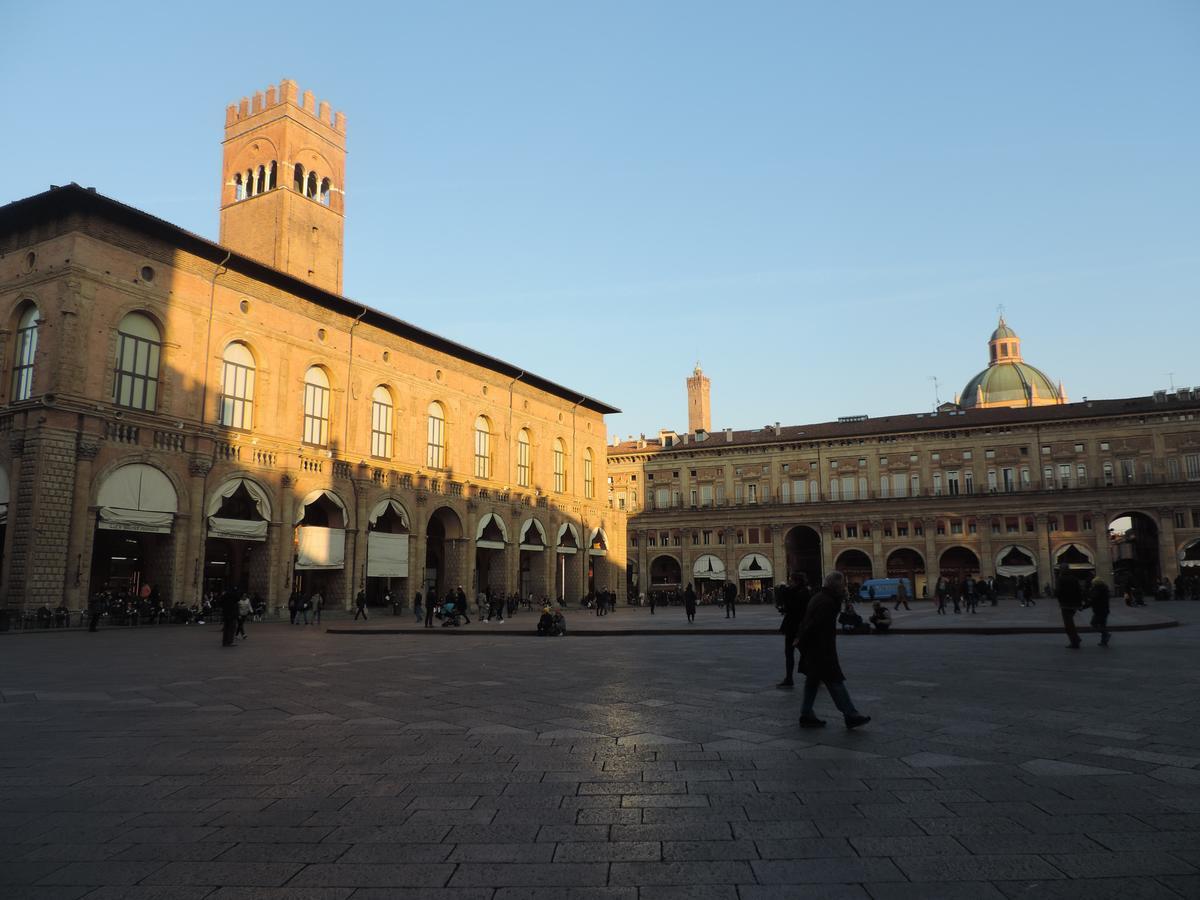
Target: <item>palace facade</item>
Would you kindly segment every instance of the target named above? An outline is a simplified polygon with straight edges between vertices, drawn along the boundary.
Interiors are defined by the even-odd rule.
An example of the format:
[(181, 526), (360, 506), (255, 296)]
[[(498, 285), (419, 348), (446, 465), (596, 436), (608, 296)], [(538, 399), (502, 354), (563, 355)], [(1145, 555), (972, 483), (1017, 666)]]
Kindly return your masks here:
[(610, 503), (629, 514), (627, 586), (630, 593), (674, 589), (691, 582), (704, 590), (730, 579), (747, 591), (784, 581), (790, 571), (805, 572), (811, 584), (835, 568), (857, 583), (872, 577), (912, 577), (918, 597), (939, 577), (992, 576), (1002, 579), (1026, 576), (1045, 586), (1059, 566), (1148, 587), (1200, 563), (1200, 391), (1182, 390), (1128, 399), (1068, 402), (1065, 388), (1022, 360), (1016, 333), (1002, 320), (989, 341), (989, 367), (968, 381), (959, 399), (932, 412), (880, 417), (852, 416), (835, 422), (712, 432), (708, 419), (709, 383), (698, 366), (688, 380), (689, 431), (628, 440), (608, 446)]
[(291, 590), (322, 591), (329, 605), (348, 606), (361, 586), (374, 602), (388, 589), (409, 601), (417, 588), (440, 594), (455, 586), (577, 599), (590, 589), (624, 590), (624, 515), (608, 509), (605, 417), (615, 408), (515, 366), (412, 325), (341, 295), (346, 118), (286, 81), (227, 110), (221, 190), (221, 242), (215, 243), (78, 185), (61, 186), (0, 208), (0, 432), (0, 592), (7, 607), (82, 605), (96, 591), (156, 589), (169, 604), (233, 584), (281, 605)]

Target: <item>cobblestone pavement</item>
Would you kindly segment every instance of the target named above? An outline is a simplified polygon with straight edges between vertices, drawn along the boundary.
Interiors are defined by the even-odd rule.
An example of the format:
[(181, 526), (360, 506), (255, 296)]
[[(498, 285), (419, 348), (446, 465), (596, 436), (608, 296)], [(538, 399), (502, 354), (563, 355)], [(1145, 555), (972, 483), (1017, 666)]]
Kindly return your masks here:
[(212, 627), (0, 638), (0, 896), (7, 898), (453, 898), (457, 900), (764, 900), (768, 898), (1156, 898), (1200, 896), (1200, 628), (1118, 634), (1112, 648), (1068, 651), (1058, 636), (918, 636), (843, 641), (843, 661), (856, 702), (875, 719), (859, 731), (844, 731), (824, 695), (817, 708), (831, 720), (822, 731), (797, 728), (798, 695), (772, 687), (782, 674), (780, 637), (718, 635), (496, 640), (482, 632), (442, 641), (403, 635), (331, 635), (313, 628), (259, 627), (237, 649), (223, 649)]

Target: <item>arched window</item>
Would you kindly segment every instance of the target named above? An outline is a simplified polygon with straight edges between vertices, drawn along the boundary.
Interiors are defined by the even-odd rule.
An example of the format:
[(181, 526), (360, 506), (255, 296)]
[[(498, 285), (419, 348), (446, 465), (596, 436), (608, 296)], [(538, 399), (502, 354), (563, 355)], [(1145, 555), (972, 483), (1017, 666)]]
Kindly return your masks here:
[(277, 161), (271, 161), (269, 169), (268, 189), (274, 190), (277, 186)]
[(317, 446), (324, 446), (328, 445), (330, 386), (328, 377), (322, 368), (314, 366), (306, 371), (304, 391), (303, 443)]
[(11, 401), (16, 402), (29, 399), (32, 393), (34, 362), (36, 352), (39, 318), (39, 312), (37, 306), (31, 303), (25, 307), (20, 317), (16, 334)]
[(584, 449), (583, 467), (584, 495), (586, 499), (594, 499), (594, 493), (593, 454), (590, 448)]
[(245, 344), (236, 342), (228, 345), (223, 355), (222, 392), (220, 402), (220, 424), (227, 427), (246, 430), (251, 430), (253, 423), (253, 406), (255, 367), (253, 356)]
[(237, 173), (234, 180), (235, 186), (235, 199), (239, 201), (245, 199), (245, 187), (242, 174), (241, 173)]
[(529, 487), (531, 483), (530, 450), (530, 436), (527, 429), (521, 429), (518, 435), (517, 448), (517, 484), (522, 487)]
[(391, 394), (386, 387), (380, 385), (375, 388), (372, 397), (371, 424), (371, 456), (389, 460), (392, 456), (393, 416), (393, 406)]
[(553, 447), (553, 457), (554, 491), (560, 493), (566, 492), (566, 472), (565, 457), (566, 459), (565, 446), (562, 440), (556, 438)]
[(446, 448), (445, 437), (445, 417), (443, 409), (440, 403), (434, 401), (429, 404), (427, 418), (428, 425), (427, 444), (427, 466), (431, 468), (440, 469), (445, 467)]
[(246, 174), (247, 196), (252, 196), (257, 193), (254, 173), (254, 169), (247, 169)]
[(306, 184), (306, 197), (311, 198), (316, 198), (318, 191), (318, 180), (315, 172), (309, 172)]
[(294, 190), (299, 193), (303, 193), (305, 180), (304, 175), (304, 170), (302, 164), (296, 163), (294, 167), (293, 186)]
[(161, 350), (161, 335), (155, 323), (145, 315), (137, 312), (127, 314), (121, 321), (118, 328), (114, 391), (114, 402), (119, 405), (135, 409), (154, 410), (156, 406)]
[(491, 437), (489, 420), (484, 416), (478, 416), (475, 422), (474, 445), (474, 476), (478, 478), (487, 479), (491, 477)]
[(331, 184), (329, 179), (326, 178), (321, 181), (320, 188), (320, 202), (326, 206), (330, 205)]
[(260, 165), (257, 172), (256, 193), (261, 193), (266, 190), (267, 180), (267, 171), (265, 165)]

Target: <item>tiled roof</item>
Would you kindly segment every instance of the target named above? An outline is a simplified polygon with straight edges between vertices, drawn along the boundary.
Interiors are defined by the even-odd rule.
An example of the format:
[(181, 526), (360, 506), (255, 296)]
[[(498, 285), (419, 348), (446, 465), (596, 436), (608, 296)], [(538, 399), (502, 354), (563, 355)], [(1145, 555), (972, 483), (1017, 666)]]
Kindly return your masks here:
[(1149, 415), (1182, 412), (1200, 412), (1200, 398), (1184, 400), (1171, 394), (1165, 402), (1149, 397), (1089, 401), (1041, 407), (966, 409), (948, 412), (906, 414), (863, 419), (780, 427), (778, 434), (773, 426), (752, 430), (734, 430), (730, 441), (723, 431), (710, 432), (704, 441), (696, 442), (694, 435), (689, 435), (687, 445), (679, 441), (669, 448), (662, 447), (658, 437), (645, 439), (645, 448), (639, 448), (639, 440), (629, 440), (607, 447), (610, 456), (634, 453), (670, 453), (764, 444), (853, 439), (892, 434), (904, 434), (1059, 422), (1088, 418), (1136, 414)]

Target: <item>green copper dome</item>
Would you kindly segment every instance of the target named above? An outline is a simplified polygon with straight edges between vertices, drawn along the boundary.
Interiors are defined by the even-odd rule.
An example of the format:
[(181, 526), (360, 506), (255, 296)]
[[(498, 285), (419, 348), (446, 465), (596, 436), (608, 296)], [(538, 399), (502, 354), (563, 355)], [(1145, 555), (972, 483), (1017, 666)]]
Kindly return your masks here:
[[(1058, 389), (1047, 375), (1035, 367), (1022, 362), (1001, 362), (990, 366), (969, 381), (960, 395), (960, 405), (965, 408), (981, 405), (1003, 405), (1022, 406), (1054, 402), (1058, 395)], [(981, 387), (982, 397), (978, 396)]]

